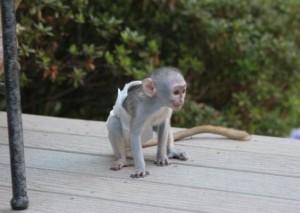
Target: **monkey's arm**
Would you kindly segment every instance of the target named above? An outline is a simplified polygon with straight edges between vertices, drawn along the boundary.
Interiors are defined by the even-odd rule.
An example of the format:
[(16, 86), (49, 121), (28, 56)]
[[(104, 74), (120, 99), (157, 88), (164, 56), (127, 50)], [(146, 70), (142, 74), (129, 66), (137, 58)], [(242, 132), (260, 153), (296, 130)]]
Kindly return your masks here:
[[(217, 126), (206, 125), (203, 125), (195, 127), (188, 129), (179, 131), (174, 133), (174, 141), (177, 141), (187, 137), (190, 137), (197, 134), (204, 133), (211, 133), (220, 135), (236, 140), (246, 141), (250, 140), (251, 137), (247, 132), (230, 128), (228, 128)], [(153, 139), (150, 140), (143, 144), (143, 148), (157, 145), (157, 141)]]
[(142, 148), (141, 137), (140, 137), (143, 127), (142, 123), (144, 123), (144, 121), (140, 123), (140, 121), (137, 121), (134, 119), (131, 126), (130, 138), (131, 144), (131, 150), (135, 165), (135, 169), (136, 169), (135, 173), (130, 176), (133, 178), (135, 178), (144, 177), (150, 174), (146, 170), (146, 168), (144, 158), (142, 151)]
[(160, 166), (163, 166), (171, 164), (167, 155), (167, 149), (168, 143), (169, 131), (171, 131), (170, 123), (168, 118), (166, 121), (159, 125), (158, 126), (158, 144), (157, 151), (156, 164)]

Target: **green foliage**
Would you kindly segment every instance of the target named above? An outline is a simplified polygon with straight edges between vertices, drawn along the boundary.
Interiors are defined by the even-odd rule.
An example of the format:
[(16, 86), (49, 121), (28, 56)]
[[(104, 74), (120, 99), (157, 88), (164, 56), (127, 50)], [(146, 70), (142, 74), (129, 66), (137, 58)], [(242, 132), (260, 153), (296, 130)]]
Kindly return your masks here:
[(299, 79), (300, 75), (300, 12), (300, 2), (296, 0), (222, 0), (179, 0), (175, 1), (165, 0), (130, 0), (126, 1), (90, 0), (63, 1), (53, 0), (28, 0), (21, 3), (17, 12), (19, 31), (20, 61), (23, 81), (23, 112), (92, 119), (105, 119), (114, 102), (117, 87), (122, 87), (125, 82), (134, 79), (141, 79), (156, 67), (168, 65), (179, 67), (183, 72), (189, 84), (189, 97), (183, 110), (174, 115), (174, 124), (182, 126), (191, 126), (209, 123), (245, 129), (253, 133), (269, 135), (286, 135), (293, 127), (299, 127), (300, 117)]

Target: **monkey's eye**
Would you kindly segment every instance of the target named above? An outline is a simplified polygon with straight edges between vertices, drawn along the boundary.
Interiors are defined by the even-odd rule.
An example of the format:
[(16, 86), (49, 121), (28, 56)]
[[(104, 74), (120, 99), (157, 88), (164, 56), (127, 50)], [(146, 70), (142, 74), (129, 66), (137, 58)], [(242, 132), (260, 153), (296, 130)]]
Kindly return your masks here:
[(179, 95), (180, 93), (180, 91), (178, 90), (176, 90), (172, 93), (175, 95)]
[(182, 93), (184, 94), (186, 91), (186, 89), (183, 89)]

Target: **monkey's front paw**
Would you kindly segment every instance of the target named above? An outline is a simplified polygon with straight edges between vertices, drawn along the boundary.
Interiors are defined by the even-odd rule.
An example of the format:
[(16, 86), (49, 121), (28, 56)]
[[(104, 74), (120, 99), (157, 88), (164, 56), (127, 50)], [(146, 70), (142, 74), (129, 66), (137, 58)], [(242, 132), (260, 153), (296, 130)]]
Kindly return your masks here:
[(114, 162), (114, 163), (110, 168), (111, 170), (116, 171), (120, 170), (124, 167), (128, 167), (133, 165), (129, 163), (128, 162), (121, 159), (118, 160)]
[(168, 154), (168, 158), (170, 159), (175, 158), (173, 159), (178, 159), (183, 161), (187, 161), (188, 159), (188, 158), (187, 154), (183, 151), (175, 150), (171, 150)]
[(150, 173), (147, 171), (141, 170), (137, 170), (135, 173), (130, 175), (131, 178), (141, 178), (142, 177), (143, 178), (149, 175)]
[(158, 157), (156, 161), (154, 163), (159, 166), (167, 166), (172, 164), (172, 163), (168, 158), (167, 156), (160, 156), (162, 157)]

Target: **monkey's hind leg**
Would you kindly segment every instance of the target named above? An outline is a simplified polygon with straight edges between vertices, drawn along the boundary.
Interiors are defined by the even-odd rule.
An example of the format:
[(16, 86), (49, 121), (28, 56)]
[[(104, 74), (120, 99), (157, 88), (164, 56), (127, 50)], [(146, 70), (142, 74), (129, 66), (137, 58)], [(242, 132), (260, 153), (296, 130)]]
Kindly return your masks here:
[(107, 123), (108, 133), (109, 140), (111, 144), (116, 160), (110, 169), (116, 171), (120, 170), (124, 167), (132, 166), (133, 165), (128, 162), (127, 163), (126, 157), (125, 142), (122, 135), (122, 125), (119, 118), (115, 116), (113, 116), (109, 118)]

